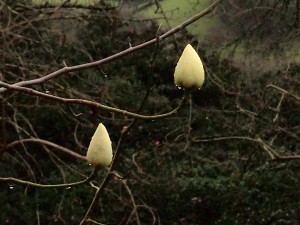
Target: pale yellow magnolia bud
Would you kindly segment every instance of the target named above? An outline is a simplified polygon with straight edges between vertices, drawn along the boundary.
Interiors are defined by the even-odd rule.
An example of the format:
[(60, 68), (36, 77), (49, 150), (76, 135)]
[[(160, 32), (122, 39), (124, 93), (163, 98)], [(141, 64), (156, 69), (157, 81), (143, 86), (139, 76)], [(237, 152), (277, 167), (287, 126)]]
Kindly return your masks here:
[(176, 86), (187, 89), (195, 87), (199, 89), (202, 87), (205, 78), (203, 65), (199, 56), (192, 46), (189, 43), (185, 48), (179, 60), (175, 69), (174, 78), (174, 79)]
[(105, 127), (102, 123), (100, 123), (97, 128), (93, 136), (89, 145), (86, 157), (88, 162), (93, 165), (99, 167), (108, 167), (110, 164), (112, 160), (112, 144), (108, 133)]

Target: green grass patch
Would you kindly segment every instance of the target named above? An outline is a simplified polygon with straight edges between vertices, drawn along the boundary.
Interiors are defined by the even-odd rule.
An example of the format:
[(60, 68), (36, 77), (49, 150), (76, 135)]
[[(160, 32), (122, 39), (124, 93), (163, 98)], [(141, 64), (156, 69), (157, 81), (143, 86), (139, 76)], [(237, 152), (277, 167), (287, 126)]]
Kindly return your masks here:
[[(211, 1), (209, 0), (199, 0), (185, 1), (163, 0), (165, 1), (160, 1), (161, 9), (157, 9), (155, 4), (145, 10), (141, 12), (141, 16), (147, 19), (152, 19), (156, 20), (159, 25), (166, 29), (172, 28), (183, 22), (193, 16), (202, 11), (210, 5)], [(205, 16), (191, 25), (186, 28), (192, 34), (197, 36), (199, 35), (201, 36), (207, 33), (209, 30), (214, 29), (220, 25), (220, 22), (218, 18), (211, 16)]]

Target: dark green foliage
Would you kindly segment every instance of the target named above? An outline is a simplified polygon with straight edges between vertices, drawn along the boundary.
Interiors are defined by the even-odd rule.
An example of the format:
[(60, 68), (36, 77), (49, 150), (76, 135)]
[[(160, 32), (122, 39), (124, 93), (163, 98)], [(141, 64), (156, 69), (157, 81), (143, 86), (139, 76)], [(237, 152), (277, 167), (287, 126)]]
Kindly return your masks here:
[[(105, 224), (136, 224), (135, 215), (130, 217), (133, 207), (131, 196), (137, 205), (141, 224), (165, 224), (208, 225), (212, 224), (283, 225), (300, 223), (299, 161), (272, 161), (259, 139), (281, 156), (299, 154), (299, 99), (292, 96), (299, 96), (299, 64), (294, 64), (284, 71), (271, 71), (252, 77), (246, 77), (247, 72), (235, 66), (231, 60), (222, 58), (218, 52), (211, 52), (204, 46), (200, 46), (199, 53), (205, 64), (207, 77), (203, 88), (192, 93), (192, 107), (187, 100), (184, 106), (175, 116), (160, 120), (138, 121), (123, 144), (120, 159), (116, 170), (123, 178), (114, 177), (106, 188), (93, 214), (93, 219)], [(25, 143), (6, 149), (6, 145), (18, 139), (39, 138), (64, 146), (84, 156), (90, 139), (99, 121), (105, 124), (115, 147), (122, 130), (133, 118), (80, 105), (68, 105), (24, 94), (8, 91), (1, 95), (1, 122), (0, 177), (13, 177), (46, 184), (80, 181), (91, 172), (91, 166), (51, 147), (46, 147), (38, 143)], [(67, 65), (76, 65), (104, 58), (129, 47), (128, 37), (135, 46), (156, 36), (157, 26), (142, 23), (138, 29), (126, 20), (127, 27), (117, 11), (74, 11), (78, 17), (70, 23), (65, 21), (37, 20), (27, 29), (15, 33), (24, 35), (22, 41), (9, 42), (10, 35), (3, 32), (1, 38), (6, 47), (1, 68), (3, 75), (2, 80), (9, 83), (41, 77)], [(172, 38), (160, 43), (153, 62), (155, 45), (95, 68), (66, 74), (39, 85), (32, 86), (34, 89), (62, 97), (88, 99), (110, 106), (133, 111), (137, 110), (149, 84), (151, 93), (141, 113), (147, 115), (164, 113), (173, 110), (179, 103), (183, 91), (176, 88), (173, 82), (173, 72), (180, 53), (175, 49)], [(63, 189), (37, 189), (14, 184), (0, 183), (0, 224), (35, 224), (37, 220), (37, 211), (42, 224), (79, 224), (89, 206), (95, 191), (89, 184)], [(46, 16), (44, 11), (25, 10), (12, 4), (15, 10), (31, 18), (37, 19), (41, 15)], [(178, 48), (183, 49), (191, 39), (184, 31), (177, 35)], [(270, 87), (266, 88), (270, 83), (288, 91), (282, 98), (282, 92)], [(103, 170), (93, 184), (100, 185), (105, 174)], [(17, 24), (23, 20), (18, 17), (13, 22)], [(59, 39), (65, 37), (65, 42)], [(199, 44), (194, 40), (193, 45)], [(132, 196), (126, 188), (130, 189)]]

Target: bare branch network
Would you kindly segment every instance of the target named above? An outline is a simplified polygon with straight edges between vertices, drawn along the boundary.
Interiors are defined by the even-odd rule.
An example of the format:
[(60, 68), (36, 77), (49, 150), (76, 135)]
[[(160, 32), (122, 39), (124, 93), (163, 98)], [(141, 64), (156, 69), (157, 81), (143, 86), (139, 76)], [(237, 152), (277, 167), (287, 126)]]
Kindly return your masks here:
[[(280, 152), (273, 143), (279, 134), (284, 133), (289, 138), (299, 139), (296, 131), (291, 131), (287, 128), (276, 124), (280, 118), (284, 101), (288, 98), (300, 105), (300, 97), (294, 92), (274, 84), (267, 84), (262, 91), (265, 99), (269, 89), (281, 94), (278, 102), (276, 98), (272, 103), (276, 107), (268, 107), (267, 103), (262, 106), (244, 107), (248, 99), (241, 92), (241, 87), (237, 85), (236, 89), (226, 86), (219, 77), (207, 68), (208, 78), (207, 80), (220, 90), (227, 95), (234, 96), (235, 106), (226, 111), (225, 107), (219, 110), (226, 114), (235, 114), (238, 119), (243, 118), (249, 134), (235, 135), (234, 130), (232, 135), (207, 136), (195, 135), (193, 131), (192, 117), (194, 100), (191, 92), (185, 89), (183, 98), (167, 110), (163, 110), (150, 114), (143, 111), (150, 98), (150, 94), (152, 90), (150, 76), (143, 97), (136, 103), (137, 109), (128, 110), (113, 103), (108, 94), (104, 91), (100, 93), (104, 95), (110, 100), (105, 103), (100, 96), (98, 100), (88, 100), (83, 94), (75, 98), (74, 92), (68, 91), (69, 97), (61, 97), (56, 94), (45, 93), (32, 87), (36, 85), (43, 85), (68, 75), (72, 72), (84, 71), (91, 68), (99, 69), (99, 66), (113, 62), (119, 59), (152, 46), (155, 48), (149, 67), (152, 72), (157, 54), (156, 50), (164, 39), (173, 38), (176, 46), (177, 41), (174, 35), (198, 20), (214, 12), (222, 0), (216, 0), (209, 7), (166, 32), (142, 43), (96, 61), (87, 53), (86, 53), (93, 61), (72, 66), (67, 66), (35, 79), (30, 79), (35, 72), (29, 71), (30, 76), (26, 76), (27, 70), (26, 65), (19, 56), (20, 70), (20, 77), (14, 75), (15, 82), (6, 82), (0, 73), (1, 127), (2, 133), (0, 151), (0, 158), (8, 154), (14, 161), (23, 165), (28, 173), (19, 179), (10, 175), (6, 177), (0, 177), (0, 182), (4, 182), (10, 185), (15, 184), (38, 188), (61, 188), (68, 189), (74, 186), (87, 184), (94, 190), (93, 198), (85, 212), (85, 214), (81, 220), (80, 225), (90, 223), (101, 224), (93, 219), (93, 213), (99, 206), (99, 201), (104, 192), (108, 190), (107, 185), (117, 179), (129, 197), (127, 201), (131, 211), (124, 224), (128, 224), (132, 221), (139, 225), (143, 223), (139, 210), (146, 210), (151, 216), (153, 225), (159, 220), (153, 208), (135, 198), (135, 194), (131, 189), (128, 180), (119, 175), (117, 168), (121, 161), (121, 154), (126, 144), (126, 139), (136, 126), (136, 130), (143, 130), (143, 125), (135, 126), (141, 121), (153, 121), (176, 118), (180, 122), (184, 117), (179, 113), (188, 101), (189, 106), (186, 125), (184, 125), (184, 131), (180, 133), (178, 128), (171, 131), (164, 137), (169, 149), (174, 145), (185, 143), (180, 147), (182, 152), (186, 152), (193, 143), (211, 143), (228, 142), (236, 140), (251, 143), (255, 152), (258, 148), (270, 160), (276, 162), (285, 162), (300, 160), (300, 155)], [(85, 106), (95, 112), (99, 111), (105, 115), (96, 115), (94, 119), (102, 119), (113, 120), (120, 131), (110, 166), (106, 169), (94, 167), (89, 176), (70, 165), (66, 161), (78, 160), (86, 164), (88, 160), (84, 154), (87, 149), (78, 136), (77, 124), (81, 123), (86, 123), (88, 119), (82, 118), (74, 113), (70, 116), (61, 105)], [(18, 100), (9, 101), (14, 97), (18, 98), (19, 94), (29, 95), (34, 103), (28, 107), (30, 112), (30, 107), (38, 106), (41, 100), (49, 100), (49, 108), (53, 107), (52, 103), (58, 103), (60, 112), (76, 124), (76, 129), (65, 131), (73, 134), (78, 149), (70, 149), (39, 136), (29, 119), (24, 116), (18, 109)], [(41, 171), (39, 164), (35, 158), (34, 154), (28, 151), (28, 146), (37, 145), (42, 148), (49, 158), (57, 168), (63, 179), (62, 183), (54, 184), (49, 184), (41, 182), (37, 179), (34, 170), (36, 166)], [(49, 15), (61, 9), (82, 9), (94, 11), (109, 11), (121, 7), (87, 6), (79, 4), (70, 4), (68, 0), (58, 5), (47, 4), (32, 6), (18, 3), (17, 6), (23, 11), (52, 10)], [(269, 133), (252, 133), (256, 120), (275, 129)], [(81, 178), (74, 182), (69, 182), (62, 166)], [(275, 115), (272, 121), (262, 117), (259, 113), (267, 108)], [(136, 161), (139, 152), (135, 152), (132, 156), (132, 161), (138, 172), (146, 176)], [(9, 140), (6, 134), (8, 125), (16, 132), (14, 141)], [(155, 143), (155, 151), (159, 152), (162, 141), (158, 139)], [(11, 34), (14, 42), (26, 37)], [(20, 16), (20, 20), (25, 18), (17, 12), (10, 11), (11, 15)], [(99, 172), (104, 172), (103, 179), (98, 183)], [(94, 120), (85, 125), (90, 128), (94, 126)], [(65, 86), (56, 83), (52, 86), (60, 88)], [(67, 156), (67, 160), (61, 160), (60, 154)], [(16, 157), (11, 156), (12, 151), (17, 151)], [(45, 52), (52, 51), (43, 45)], [(8, 66), (15, 69), (13, 63), (9, 63)], [(106, 113), (111, 114), (111, 118), (105, 117)], [(40, 216), (37, 209), (37, 219), (39, 222)], [(17, 29), (20, 25), (14, 25), (12, 29)], [(27, 21), (30, 28), (33, 21)], [(160, 2), (156, 1), (157, 7), (160, 7)], [(270, 142), (266, 140), (274, 136)], [(205, 113), (204, 108), (199, 114)], [(20, 148), (24, 153), (17, 152)], [(72, 87), (66, 84), (66, 89)], [(34, 166), (30, 165), (29, 161), (33, 162)], [(10, 110), (4, 110), (6, 106)], [(293, 152), (299, 152), (298, 148)], [(118, 115), (118, 120), (114, 121)], [(156, 102), (152, 100), (151, 104)], [(9, 41), (6, 37), (5, 41)], [(48, 67), (45, 71), (49, 71)]]

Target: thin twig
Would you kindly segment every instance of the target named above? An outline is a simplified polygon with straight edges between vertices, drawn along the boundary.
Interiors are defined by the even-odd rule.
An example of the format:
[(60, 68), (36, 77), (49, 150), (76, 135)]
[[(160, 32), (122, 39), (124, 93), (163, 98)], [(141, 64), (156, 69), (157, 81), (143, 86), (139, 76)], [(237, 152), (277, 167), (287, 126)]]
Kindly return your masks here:
[(260, 138), (253, 138), (245, 136), (223, 136), (223, 137), (203, 138), (195, 138), (191, 140), (196, 143), (199, 142), (211, 142), (215, 141), (234, 140), (245, 140), (253, 142), (260, 144), (260, 145), (264, 151), (266, 151), (270, 157), (272, 161), (285, 161), (296, 160), (300, 160), (300, 155), (293, 155), (285, 156), (281, 156), (277, 153), (275, 151), (273, 148)]
[(272, 84), (269, 84), (265, 87), (268, 88), (272, 88), (277, 90), (287, 95), (292, 97), (298, 101), (300, 101), (300, 97), (294, 94), (293, 94), (286, 90), (277, 86)]
[(41, 184), (33, 182), (23, 180), (11, 177), (0, 177), (0, 181), (11, 183), (12, 182), (25, 185), (27, 186), (31, 186), (39, 188), (61, 188), (65, 187), (66, 188), (70, 188), (70, 187), (82, 184), (87, 183), (94, 179), (95, 176), (97, 172), (95, 168), (94, 168), (91, 174), (85, 179), (81, 181), (71, 183), (57, 184)]
[(6, 149), (12, 148), (16, 146), (17, 145), (29, 142), (39, 143), (43, 145), (46, 145), (52, 147), (69, 155), (81, 160), (86, 161), (86, 157), (79, 154), (69, 149), (51, 142), (49, 142), (49, 141), (37, 138), (29, 138), (27, 139), (22, 139), (15, 141), (12, 142), (6, 145), (5, 148)]
[(130, 196), (130, 198), (132, 202), (133, 208), (131, 214), (128, 219), (125, 225), (127, 225), (130, 221), (131, 218), (134, 213), (136, 217), (137, 225), (141, 225), (141, 223), (137, 209), (137, 205), (136, 205), (134, 197), (130, 189), (127, 184), (127, 182), (128, 181), (124, 180), (122, 182), (125, 187), (125, 188)]

